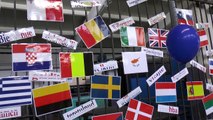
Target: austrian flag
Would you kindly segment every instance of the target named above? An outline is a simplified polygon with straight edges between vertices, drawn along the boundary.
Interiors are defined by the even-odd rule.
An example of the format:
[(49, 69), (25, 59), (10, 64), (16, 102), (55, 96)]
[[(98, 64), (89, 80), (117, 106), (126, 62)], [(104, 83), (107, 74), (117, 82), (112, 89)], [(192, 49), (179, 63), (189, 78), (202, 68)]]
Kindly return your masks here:
[(208, 40), (207, 35), (205, 30), (201, 30), (197, 32), (199, 33), (198, 34), (200, 38), (200, 47), (203, 47), (208, 45)]

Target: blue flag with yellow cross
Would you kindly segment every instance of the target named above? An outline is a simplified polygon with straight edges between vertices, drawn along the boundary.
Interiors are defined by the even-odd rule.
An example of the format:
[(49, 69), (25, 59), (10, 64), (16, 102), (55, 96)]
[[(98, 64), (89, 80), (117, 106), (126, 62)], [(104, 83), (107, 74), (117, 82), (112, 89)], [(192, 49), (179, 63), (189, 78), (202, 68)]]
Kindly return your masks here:
[(121, 92), (120, 94), (121, 88), (121, 77), (117, 76), (108, 76), (94, 75), (96, 76), (92, 76), (91, 83), (91, 97), (97, 99), (119, 99), (121, 96)]

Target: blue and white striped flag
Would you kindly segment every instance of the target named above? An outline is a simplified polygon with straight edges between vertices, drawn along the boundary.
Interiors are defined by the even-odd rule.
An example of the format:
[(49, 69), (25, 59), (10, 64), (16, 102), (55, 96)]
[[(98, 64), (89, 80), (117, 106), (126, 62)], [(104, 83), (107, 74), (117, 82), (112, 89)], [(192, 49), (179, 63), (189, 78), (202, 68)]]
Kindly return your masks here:
[(0, 108), (5, 107), (16, 106), (20, 106), (30, 104), (32, 104), (31, 83), (28, 79), (28, 77), (24, 77), (12, 76), (13, 77), (8, 77), (0, 78)]

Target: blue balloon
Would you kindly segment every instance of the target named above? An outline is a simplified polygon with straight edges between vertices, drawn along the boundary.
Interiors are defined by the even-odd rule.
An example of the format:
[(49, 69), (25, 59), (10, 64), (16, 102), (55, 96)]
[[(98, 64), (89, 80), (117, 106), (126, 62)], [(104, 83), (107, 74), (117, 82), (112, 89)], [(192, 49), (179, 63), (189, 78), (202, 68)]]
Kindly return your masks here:
[(195, 57), (199, 49), (200, 45), (200, 40), (199, 36), (197, 32), (192, 26), (186, 25), (178, 25), (172, 29), (169, 33), (167, 37), (166, 44), (167, 44), (167, 48), (169, 52), (170, 55), (175, 59), (180, 62), (185, 64), (191, 60)]

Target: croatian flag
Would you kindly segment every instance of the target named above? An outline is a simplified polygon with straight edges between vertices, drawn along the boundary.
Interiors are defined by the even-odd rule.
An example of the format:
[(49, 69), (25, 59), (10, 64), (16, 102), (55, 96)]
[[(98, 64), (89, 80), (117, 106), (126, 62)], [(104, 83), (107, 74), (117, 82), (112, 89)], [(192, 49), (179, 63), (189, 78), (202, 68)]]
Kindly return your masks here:
[(21, 71), (38, 70), (51, 70), (52, 68), (52, 61), (51, 48), (51, 44), (29, 44), (26, 43), (22, 44), (12, 44), (12, 59), (13, 71)]
[(177, 101), (176, 88), (176, 83), (168, 82), (156, 82), (155, 86), (156, 88), (156, 103), (162, 103), (175, 102)]

